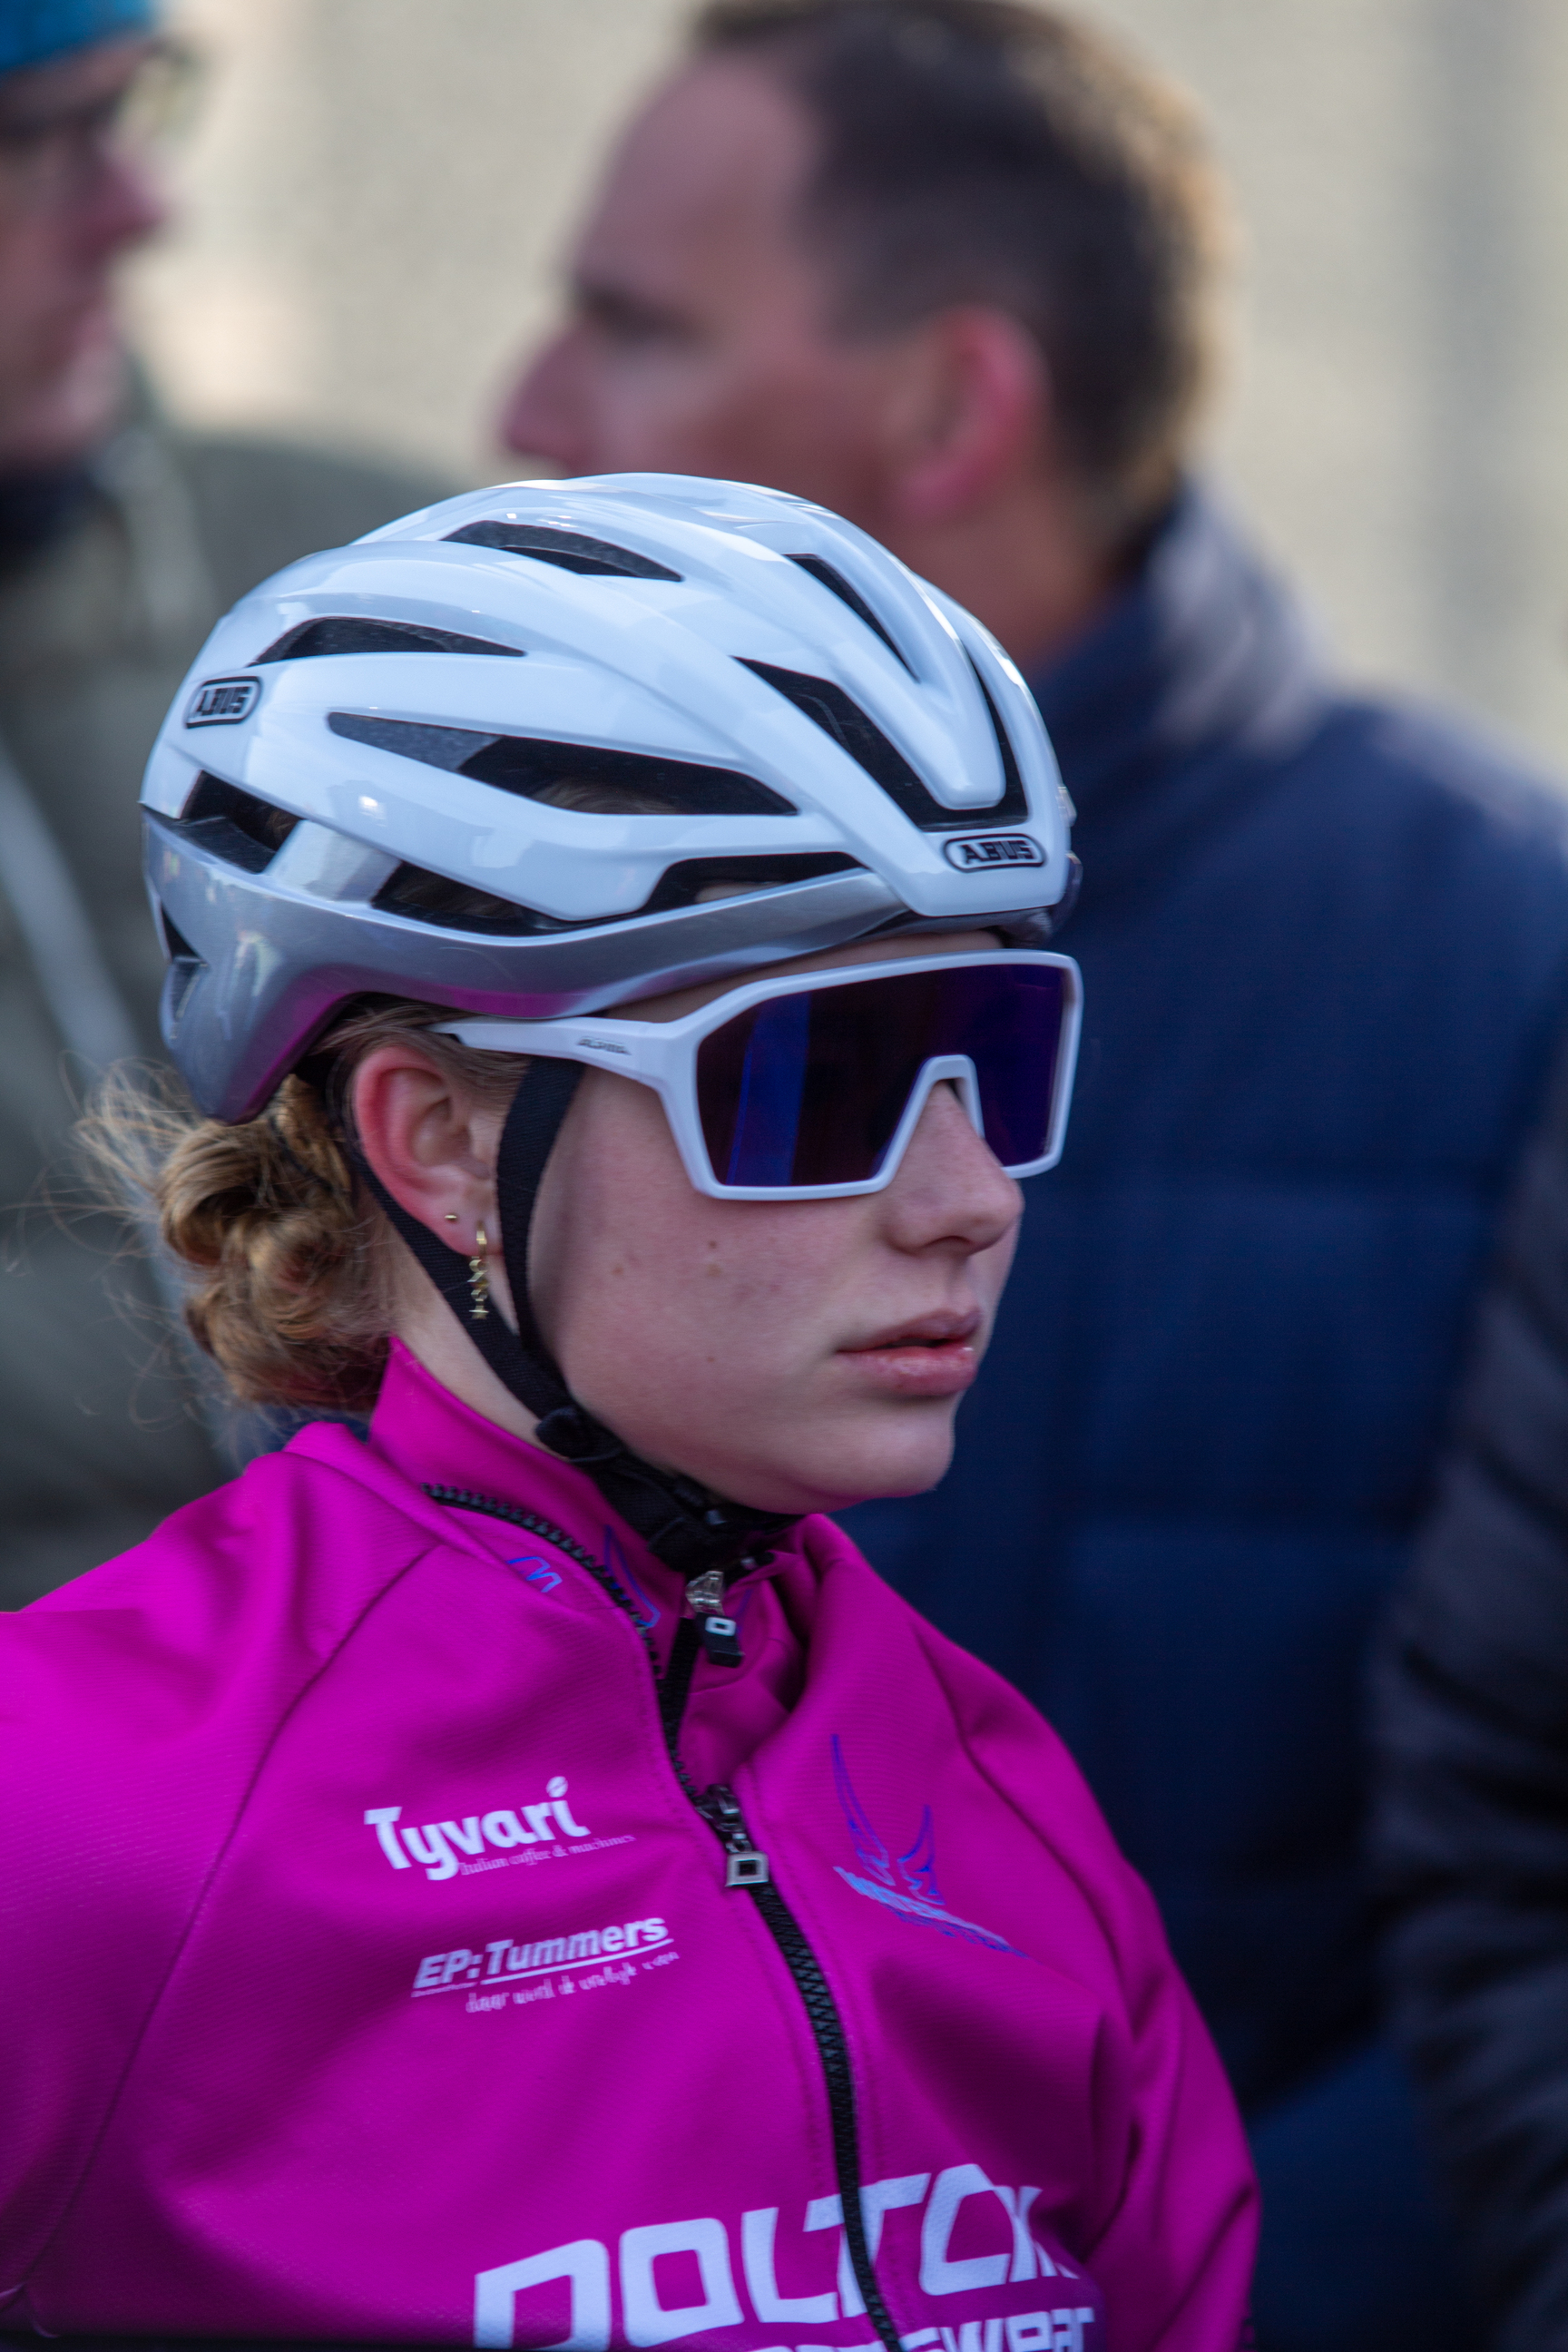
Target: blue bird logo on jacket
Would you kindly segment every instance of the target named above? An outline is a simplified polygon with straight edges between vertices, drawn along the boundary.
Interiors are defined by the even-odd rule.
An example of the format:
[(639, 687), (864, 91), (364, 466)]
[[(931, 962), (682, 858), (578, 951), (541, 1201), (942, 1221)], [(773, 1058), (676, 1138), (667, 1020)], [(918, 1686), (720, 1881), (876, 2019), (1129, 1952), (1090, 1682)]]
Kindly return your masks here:
[(837, 1735), (831, 1741), (835, 1785), (854, 1850), (865, 1875), (837, 1865), (838, 1874), (851, 1888), (910, 1919), (994, 1949), (1026, 1957), (1000, 1935), (963, 1918), (947, 1907), (937, 1883), (933, 1816), (930, 1805), (923, 1806), (917, 1835), (908, 1850), (895, 1857), (877, 1832), (854, 1789)]

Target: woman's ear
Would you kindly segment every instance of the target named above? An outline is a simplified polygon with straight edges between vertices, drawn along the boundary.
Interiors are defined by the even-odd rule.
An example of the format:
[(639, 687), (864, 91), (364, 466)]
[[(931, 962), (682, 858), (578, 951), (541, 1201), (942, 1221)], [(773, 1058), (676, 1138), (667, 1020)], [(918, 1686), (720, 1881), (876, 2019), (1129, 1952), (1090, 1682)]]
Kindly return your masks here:
[(494, 1240), (494, 1172), (500, 1122), (497, 1113), (415, 1045), (387, 1043), (368, 1053), (354, 1072), (352, 1088), (354, 1122), (368, 1165), (397, 1204), (462, 1255), (474, 1253), (477, 1225), (489, 1218)]
[[(486, 1258), (490, 1298), (506, 1322), (516, 1329), (495, 1203), (495, 1165), (504, 1115), (412, 1043), (377, 1045), (356, 1067), (352, 1085), (353, 1115), (364, 1160), (397, 1204), (462, 1256)], [(525, 1438), (531, 1438), (535, 1417), (506, 1389), (397, 1236), (395, 1240), (395, 1332), (441, 1384), (485, 1417)]]

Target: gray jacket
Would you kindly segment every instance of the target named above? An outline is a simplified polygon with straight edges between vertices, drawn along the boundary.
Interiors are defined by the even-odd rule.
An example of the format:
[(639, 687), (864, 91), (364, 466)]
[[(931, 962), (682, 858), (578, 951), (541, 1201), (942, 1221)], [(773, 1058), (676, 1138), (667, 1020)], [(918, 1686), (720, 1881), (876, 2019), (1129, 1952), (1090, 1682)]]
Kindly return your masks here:
[(142, 769), (163, 712), (214, 620), (256, 582), (311, 549), (342, 542), (439, 495), (450, 486), (298, 449), (177, 434), (139, 419), (100, 456), (89, 494), (61, 533), (0, 570), (0, 1607), (16, 1606), (141, 1538), (163, 1515), (229, 1474), (149, 1270), (110, 1215), (70, 1213), (69, 1127), (90, 1069), (126, 1046), (154, 1055), (161, 961), (141, 885), (137, 796)]

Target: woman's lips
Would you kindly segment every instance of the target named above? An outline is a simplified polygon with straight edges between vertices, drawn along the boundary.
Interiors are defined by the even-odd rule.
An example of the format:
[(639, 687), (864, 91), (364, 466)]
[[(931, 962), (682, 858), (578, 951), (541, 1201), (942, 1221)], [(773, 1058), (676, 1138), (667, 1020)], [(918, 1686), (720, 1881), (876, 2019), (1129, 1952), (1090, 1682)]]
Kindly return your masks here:
[(981, 1319), (976, 1312), (962, 1316), (935, 1316), (919, 1318), (838, 1351), (843, 1360), (881, 1392), (937, 1399), (961, 1393), (974, 1381), (980, 1360), (973, 1339)]

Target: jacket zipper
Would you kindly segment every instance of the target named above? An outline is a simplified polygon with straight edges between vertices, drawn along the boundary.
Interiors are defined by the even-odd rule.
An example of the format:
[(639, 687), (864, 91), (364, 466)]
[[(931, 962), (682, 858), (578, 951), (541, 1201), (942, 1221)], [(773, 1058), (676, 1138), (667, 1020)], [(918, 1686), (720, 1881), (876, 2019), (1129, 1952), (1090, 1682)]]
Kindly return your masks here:
[[(736, 1668), (743, 1663), (737, 1622), (727, 1613), (727, 1579), (722, 1571), (714, 1568), (693, 1576), (687, 1581), (686, 1593), (703, 1649), (712, 1664)], [(773, 1556), (769, 1552), (741, 1562), (742, 1569), (762, 1564)]]
[(817, 1958), (773, 1878), (767, 1857), (755, 1847), (732, 1790), (720, 1784), (699, 1793), (679, 1754), (679, 1734), (700, 1639), (692, 1619), (679, 1622), (668, 1675), (660, 1678), (656, 1652), (630, 1596), (605, 1565), (554, 1524), (536, 1514), (467, 1490), (426, 1484), (423, 1490), (436, 1502), (507, 1521), (552, 1544), (587, 1571), (636, 1627), (653, 1670), (669, 1760), (686, 1797), (718, 1838), (726, 1858), (726, 1888), (742, 1888), (754, 1903), (796, 1986), (816, 2041), (825, 2078), (846, 2248), (866, 2315), (887, 2352), (900, 2352), (899, 2333), (885, 2304), (869, 2253), (860, 2199), (861, 2173), (853, 2079), (843, 2021)]

